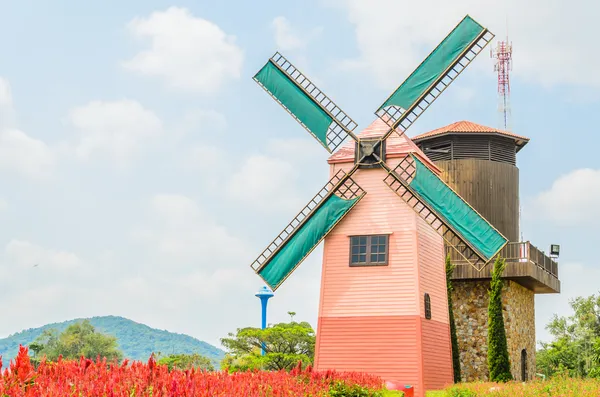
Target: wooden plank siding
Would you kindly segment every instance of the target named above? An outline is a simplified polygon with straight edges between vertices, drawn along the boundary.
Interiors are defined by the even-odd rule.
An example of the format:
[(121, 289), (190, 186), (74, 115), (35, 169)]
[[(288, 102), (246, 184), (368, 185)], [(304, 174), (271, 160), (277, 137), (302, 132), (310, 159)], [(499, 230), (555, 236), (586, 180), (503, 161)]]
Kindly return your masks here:
[[(514, 281), (538, 294), (553, 293), (560, 293), (561, 287), (560, 280), (555, 276), (547, 272), (531, 261), (524, 262), (520, 262), (512, 260), (506, 260), (506, 267), (503, 274), (503, 278)], [(493, 267), (493, 263), (488, 263), (480, 272), (469, 264), (462, 263), (457, 265), (454, 270), (452, 277), (453, 280), (490, 280)]]
[(449, 161), (437, 161), (436, 165), (443, 170), (441, 178), (448, 184), (477, 211), (495, 227), (510, 241), (518, 241), (519, 237), (519, 171), (517, 167), (507, 163), (496, 162), (474, 159), (465, 159)]
[(355, 317), (320, 317), (318, 324), (318, 335), (315, 356), (315, 370), (335, 369), (342, 371), (355, 371), (375, 374), (386, 380), (396, 381), (412, 385), (415, 389), (415, 396), (423, 397), (423, 378), (421, 374), (421, 355), (416, 336), (421, 334), (420, 316), (359, 316)]
[(450, 328), (449, 324), (421, 318), (421, 325), (423, 364), (423, 382), (425, 390), (438, 390), (442, 389), (453, 382), (453, 370), (451, 352)]
[[(446, 283), (443, 240), (420, 216), (417, 221), (418, 239), (418, 266), (421, 308), (420, 324), (422, 331), (422, 351), (423, 383), (425, 390), (435, 390), (440, 389), (453, 381), (453, 369), (449, 321), (448, 302)], [(424, 294), (429, 293), (431, 310), (431, 319), (425, 319)]]
[[(413, 210), (409, 207), (383, 182), (385, 171), (378, 169), (364, 169), (355, 173), (352, 178), (367, 192), (365, 196), (325, 239), (321, 289), (320, 317), (338, 316), (377, 315), (417, 315), (421, 313), (418, 297), (418, 290), (416, 244), (416, 226), (418, 218)], [(389, 234), (389, 257), (387, 266), (349, 267), (349, 247), (351, 235), (368, 235), (370, 234)], [(332, 165), (332, 172), (337, 172), (341, 165)], [(351, 168), (352, 164), (346, 164), (344, 170)]]
[(429, 293), (431, 300), (431, 310), (432, 316), (431, 320), (449, 324), (448, 302), (446, 284), (443, 239), (437, 232), (420, 217), (418, 217), (417, 222), (418, 238), (417, 242), (418, 268), (419, 281), (420, 315), (425, 318), (424, 305), (424, 294)]
[(417, 142), (418, 147), (434, 162), (467, 159), (473, 159), (486, 160), (494, 162), (501, 162), (513, 165), (516, 165), (516, 158), (517, 148), (514, 139), (510, 138), (486, 134), (478, 135), (474, 134), (460, 135), (444, 135)]
[[(443, 239), (383, 182), (386, 172), (382, 169), (360, 169), (351, 178), (368, 193), (325, 239), (323, 259), (315, 360), (315, 370), (335, 369), (342, 371), (358, 370), (373, 373), (385, 379), (413, 385), (416, 397), (424, 397), (426, 373), (434, 370), (435, 376), (427, 380), (431, 385), (452, 381), (452, 369), (444, 261)], [(350, 267), (350, 235), (389, 234), (388, 264), (383, 266)], [(425, 320), (423, 295), (426, 291), (431, 295), (432, 320)], [(331, 175), (340, 169), (351, 170), (353, 163), (331, 163)], [(388, 159), (388, 165), (393, 168), (397, 165), (398, 160)]]

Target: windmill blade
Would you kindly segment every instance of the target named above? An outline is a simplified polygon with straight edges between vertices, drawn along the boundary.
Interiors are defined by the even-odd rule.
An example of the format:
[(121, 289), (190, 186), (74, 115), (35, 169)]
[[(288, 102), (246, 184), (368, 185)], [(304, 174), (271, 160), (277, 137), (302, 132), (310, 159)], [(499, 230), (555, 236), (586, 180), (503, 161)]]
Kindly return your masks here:
[(327, 183), (309, 202), (302, 210), (259, 256), (251, 265), (252, 268), (274, 292), (325, 237), (366, 194), (362, 188), (352, 180), (351, 176), (357, 167), (348, 173), (340, 170)]
[(446, 37), (390, 96), (375, 112), (378, 117), (388, 124), (390, 128), (384, 139), (395, 130), (400, 130), (403, 134), (412, 124), (458, 76), (485, 47), (494, 38), (494, 34), (489, 31), (467, 15)]
[(266, 91), (320, 143), (331, 153), (343, 142), (348, 134), (354, 139), (359, 140), (353, 132), (358, 125), (306, 77), (300, 72), (286, 59), (277, 52), (253, 78)]
[(446, 242), (451, 246), (468, 262), (480, 271), (507, 244), (508, 240), (451, 188), (416, 157), (411, 154), (405, 156), (400, 162), (397, 167), (390, 171), (383, 181), (443, 237)]

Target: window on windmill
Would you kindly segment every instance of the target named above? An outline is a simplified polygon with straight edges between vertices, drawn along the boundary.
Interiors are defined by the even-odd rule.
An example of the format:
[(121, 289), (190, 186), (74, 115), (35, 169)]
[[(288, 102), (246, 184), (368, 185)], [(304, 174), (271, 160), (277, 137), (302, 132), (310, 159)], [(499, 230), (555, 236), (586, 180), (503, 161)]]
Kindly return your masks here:
[(427, 319), (431, 319), (431, 302), (430, 295), (427, 293), (425, 293), (424, 296), (425, 314), (425, 318)]
[(388, 264), (388, 235), (368, 235), (364, 236), (350, 236), (350, 266), (383, 266)]

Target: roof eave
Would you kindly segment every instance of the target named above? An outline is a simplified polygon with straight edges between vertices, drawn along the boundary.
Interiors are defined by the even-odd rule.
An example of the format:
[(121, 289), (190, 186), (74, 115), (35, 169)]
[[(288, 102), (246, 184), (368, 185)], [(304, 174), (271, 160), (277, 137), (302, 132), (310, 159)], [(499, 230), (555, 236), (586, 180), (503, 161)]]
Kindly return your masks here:
[[(409, 152), (415, 155), (420, 158), (421, 161), (425, 163), (432, 171), (439, 175), (442, 173), (442, 169), (440, 168), (433, 162), (428, 158), (418, 152)], [(332, 165), (333, 164), (354, 164), (354, 158), (339, 158), (335, 159), (331, 159), (327, 160), (328, 164)], [(390, 153), (385, 155), (386, 159), (401, 158), (405, 157), (409, 153)]]
[(419, 136), (411, 138), (413, 142), (418, 143), (430, 139), (437, 138), (443, 136), (456, 135), (479, 136), (484, 135), (488, 135), (499, 136), (504, 138), (508, 138), (514, 140), (517, 145), (524, 146), (528, 143), (530, 139), (526, 137), (518, 136), (514, 136), (499, 132), (459, 132), (453, 131), (449, 132), (448, 131), (426, 136)]

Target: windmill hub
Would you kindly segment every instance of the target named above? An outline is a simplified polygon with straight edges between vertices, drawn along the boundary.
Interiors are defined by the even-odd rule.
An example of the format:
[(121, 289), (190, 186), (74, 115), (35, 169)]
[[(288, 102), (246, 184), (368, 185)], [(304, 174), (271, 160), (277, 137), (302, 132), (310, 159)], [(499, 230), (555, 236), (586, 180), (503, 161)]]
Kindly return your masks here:
[(381, 138), (375, 138), (373, 139), (360, 139), (356, 144), (356, 148), (355, 163), (361, 168), (373, 168), (380, 167), (382, 162), (384, 161), (385, 153), (385, 141)]
[(372, 142), (367, 141), (363, 141), (360, 143), (361, 147), (363, 156), (371, 156), (374, 152), (374, 143)]

